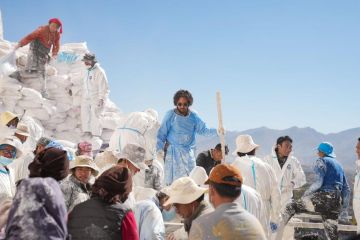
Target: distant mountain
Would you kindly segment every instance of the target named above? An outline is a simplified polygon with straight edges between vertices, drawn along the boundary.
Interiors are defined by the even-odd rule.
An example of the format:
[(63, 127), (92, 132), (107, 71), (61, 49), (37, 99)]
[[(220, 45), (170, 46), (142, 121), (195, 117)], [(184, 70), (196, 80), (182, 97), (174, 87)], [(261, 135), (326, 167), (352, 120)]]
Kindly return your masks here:
[[(256, 154), (260, 157), (270, 154), (272, 146), (275, 144), (277, 137), (287, 135), (293, 139), (293, 147), (294, 155), (300, 160), (303, 165), (312, 165), (312, 164), (316, 158), (316, 151), (315, 149), (320, 142), (325, 141), (331, 142), (334, 146), (337, 159), (343, 164), (344, 168), (351, 170), (355, 168), (354, 162), (356, 158), (355, 147), (357, 140), (360, 136), (360, 127), (347, 130), (337, 133), (323, 134), (309, 127), (303, 128), (293, 127), (283, 130), (276, 130), (263, 127), (252, 129), (240, 132), (230, 131), (226, 133), (226, 143), (229, 145), (230, 153), (226, 160), (232, 161), (234, 157), (230, 154), (235, 150), (235, 140), (238, 135), (243, 134), (248, 134), (252, 136), (255, 142), (261, 146)], [(197, 153), (214, 147), (220, 140), (216, 137), (206, 137), (198, 136), (197, 141)]]

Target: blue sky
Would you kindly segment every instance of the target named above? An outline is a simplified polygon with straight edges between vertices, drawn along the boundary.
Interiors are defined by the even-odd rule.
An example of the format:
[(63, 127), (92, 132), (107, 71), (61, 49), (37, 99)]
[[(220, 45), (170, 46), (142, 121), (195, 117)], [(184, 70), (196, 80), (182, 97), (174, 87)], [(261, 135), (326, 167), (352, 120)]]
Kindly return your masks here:
[(305, 127), (309, 126), (324, 133), (336, 132), (360, 126), (360, 60), (360, 1), (317, 0), (289, 1), (253, 0), (243, 1), (181, 0), (123, 1), (109, 0), (105, 1), (81, 0), (45, 1), (1, 0), (0, 5), (3, 17), (5, 40), (17, 41), (40, 25), (45, 24), (49, 18), (58, 17), (63, 21), (64, 31), (62, 42), (79, 42), (86, 41), (90, 50), (97, 54), (99, 60), (106, 71), (111, 89), (111, 99), (125, 112), (140, 111), (150, 107), (156, 109), (161, 117), (172, 107), (172, 96), (179, 88), (191, 90), (195, 99), (193, 107), (210, 126), (217, 127), (216, 91), (221, 91), (223, 100), (223, 117), (226, 130), (242, 130), (264, 126), (277, 129), (283, 129), (293, 126)]

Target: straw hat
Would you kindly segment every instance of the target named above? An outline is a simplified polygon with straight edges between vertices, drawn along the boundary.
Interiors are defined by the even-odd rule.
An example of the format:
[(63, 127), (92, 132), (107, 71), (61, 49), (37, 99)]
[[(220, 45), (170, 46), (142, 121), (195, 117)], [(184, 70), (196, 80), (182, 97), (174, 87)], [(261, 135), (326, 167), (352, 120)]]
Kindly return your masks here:
[(19, 117), (13, 113), (9, 111), (4, 111), (6, 112), (1, 113), (0, 120), (1, 118), (1, 123), (5, 126), (12, 120), (15, 118)]
[(191, 203), (197, 199), (207, 191), (209, 189), (200, 187), (189, 177), (181, 177), (173, 182), (170, 186), (163, 189), (162, 191), (169, 196), (169, 199), (163, 205), (167, 205), (175, 203), (183, 204), (187, 204)]
[(246, 153), (250, 152), (255, 149), (259, 147), (259, 145), (254, 143), (254, 142), (251, 136), (249, 135), (239, 135), (236, 139), (236, 149), (233, 153), (236, 157), (238, 152), (242, 153)]
[(19, 123), (15, 132), (16, 133), (20, 135), (29, 137), (30, 136), (29, 129), (27, 125), (23, 123)]
[(91, 169), (92, 169), (92, 173), (95, 177), (97, 176), (99, 172), (99, 168), (96, 165), (91, 157), (85, 155), (75, 156), (75, 160), (71, 161), (70, 162), (70, 170), (74, 169), (77, 167), (87, 167)]

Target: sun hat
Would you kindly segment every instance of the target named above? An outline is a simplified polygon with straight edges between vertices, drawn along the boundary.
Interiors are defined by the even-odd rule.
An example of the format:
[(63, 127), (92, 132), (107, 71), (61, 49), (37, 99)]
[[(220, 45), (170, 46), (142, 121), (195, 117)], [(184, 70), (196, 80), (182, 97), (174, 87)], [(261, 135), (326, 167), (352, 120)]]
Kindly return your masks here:
[(169, 196), (168, 200), (163, 205), (167, 205), (175, 203), (182, 204), (188, 204), (196, 200), (208, 190), (207, 188), (200, 187), (196, 184), (194, 180), (189, 177), (181, 177), (173, 182), (170, 186), (163, 189), (162, 191)]
[(247, 135), (239, 135), (236, 139), (236, 149), (233, 153), (236, 157), (238, 152), (242, 153), (246, 153), (250, 152), (255, 149), (259, 147), (259, 145), (254, 143), (254, 142), (251, 136), (246, 134)]
[(70, 170), (74, 169), (77, 167), (87, 167), (91, 169), (92, 169), (92, 173), (95, 177), (97, 176), (99, 172), (99, 168), (96, 165), (93, 159), (90, 157), (86, 155), (75, 156), (75, 160), (70, 162)]

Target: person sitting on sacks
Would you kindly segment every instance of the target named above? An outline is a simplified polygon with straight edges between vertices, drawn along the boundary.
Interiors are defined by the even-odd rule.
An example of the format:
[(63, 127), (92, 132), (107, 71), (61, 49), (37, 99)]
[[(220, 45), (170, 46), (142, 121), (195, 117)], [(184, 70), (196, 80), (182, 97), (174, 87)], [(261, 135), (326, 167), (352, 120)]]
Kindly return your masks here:
[(91, 157), (85, 155), (75, 156), (75, 160), (70, 162), (70, 171), (72, 172), (71, 176), (65, 179), (60, 183), (61, 189), (64, 195), (65, 201), (66, 206), (69, 212), (78, 204), (87, 200), (90, 199), (91, 188), (90, 179), (91, 181), (91, 176), (95, 177), (98, 175), (99, 171), (96, 165)]
[[(60, 36), (62, 32), (62, 25), (61, 21), (57, 18), (53, 18), (48, 21), (48, 25), (41, 26), (21, 40), (19, 41), (18, 45), (15, 46), (15, 50), (26, 45), (30, 43), (30, 52), (27, 60), (26, 71), (32, 73), (36, 72), (41, 77), (42, 83), (41, 95), (46, 98), (48, 97), (46, 86), (46, 81), (45, 66), (51, 59), (49, 55), (51, 48), (52, 50), (52, 57), (55, 59), (59, 51), (60, 45)], [(21, 81), (21, 76), (19, 70), (10, 75), (10, 77), (17, 79)]]

